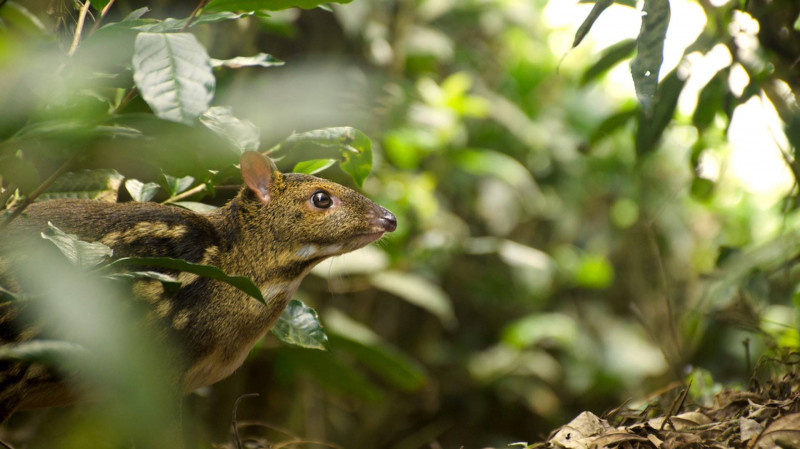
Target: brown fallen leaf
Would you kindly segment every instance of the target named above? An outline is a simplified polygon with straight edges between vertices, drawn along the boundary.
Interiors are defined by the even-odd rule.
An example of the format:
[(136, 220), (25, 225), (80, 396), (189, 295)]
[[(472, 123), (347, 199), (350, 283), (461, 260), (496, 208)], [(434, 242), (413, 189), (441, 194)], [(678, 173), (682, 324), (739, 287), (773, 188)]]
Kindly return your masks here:
[(593, 444), (593, 437), (609, 431), (613, 430), (606, 420), (600, 418), (590, 412), (586, 411), (580, 414), (569, 423), (561, 427), (549, 441), (554, 447), (559, 447), (569, 449), (589, 449)]
[(778, 447), (785, 449), (788, 448), (800, 448), (800, 412), (795, 414), (787, 415), (780, 418), (773, 422), (764, 429), (755, 441), (754, 446), (757, 449), (770, 449)]
[[(688, 412), (682, 414), (676, 415), (669, 418), (669, 420), (674, 428), (674, 430), (680, 430), (697, 426), (711, 423), (712, 421), (709, 417), (702, 413), (698, 412)], [(655, 429), (673, 429), (668, 424), (662, 428), (665, 418), (663, 417), (658, 417), (648, 421), (648, 424)]]

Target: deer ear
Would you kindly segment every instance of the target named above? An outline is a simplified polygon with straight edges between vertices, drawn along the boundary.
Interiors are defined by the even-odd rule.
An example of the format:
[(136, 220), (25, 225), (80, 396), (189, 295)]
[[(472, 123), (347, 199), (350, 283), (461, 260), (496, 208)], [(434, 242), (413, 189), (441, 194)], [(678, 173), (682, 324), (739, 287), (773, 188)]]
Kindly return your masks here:
[(242, 154), (240, 161), (240, 165), (243, 179), (248, 188), (253, 192), (262, 203), (268, 203), (270, 199), (270, 188), (273, 182), (277, 169), (273, 162), (267, 157), (255, 151), (247, 151)]

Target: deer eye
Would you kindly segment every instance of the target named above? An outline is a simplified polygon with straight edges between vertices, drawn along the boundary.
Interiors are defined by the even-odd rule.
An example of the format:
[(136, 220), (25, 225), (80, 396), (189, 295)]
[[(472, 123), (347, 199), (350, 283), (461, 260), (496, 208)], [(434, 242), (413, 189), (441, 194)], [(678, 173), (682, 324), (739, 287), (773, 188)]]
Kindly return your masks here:
[(329, 208), (333, 205), (333, 201), (329, 194), (324, 191), (318, 190), (312, 194), (311, 199), (312, 204), (317, 208), (321, 209), (325, 209)]

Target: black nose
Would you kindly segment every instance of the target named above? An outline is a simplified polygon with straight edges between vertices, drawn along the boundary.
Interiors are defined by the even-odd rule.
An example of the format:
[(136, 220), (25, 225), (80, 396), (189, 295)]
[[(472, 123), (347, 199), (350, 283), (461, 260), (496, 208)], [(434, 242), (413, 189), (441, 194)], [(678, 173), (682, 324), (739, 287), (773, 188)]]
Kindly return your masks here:
[(397, 221), (395, 216), (391, 212), (384, 208), (380, 208), (382, 209), (382, 214), (380, 218), (380, 222), (381, 222), (386, 232), (391, 232), (395, 230), (397, 226)]

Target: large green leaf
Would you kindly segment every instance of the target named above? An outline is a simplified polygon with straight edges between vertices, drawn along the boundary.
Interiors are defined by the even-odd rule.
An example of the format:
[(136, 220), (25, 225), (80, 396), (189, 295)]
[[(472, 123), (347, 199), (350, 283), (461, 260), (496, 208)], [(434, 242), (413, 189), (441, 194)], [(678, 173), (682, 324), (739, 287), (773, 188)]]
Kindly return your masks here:
[(323, 329), (316, 312), (301, 301), (292, 299), (274, 326), (271, 331), (277, 338), (286, 343), (310, 349), (328, 350), (328, 338)]
[(247, 151), (257, 151), (260, 145), (260, 131), (250, 120), (242, 120), (234, 116), (230, 107), (226, 106), (213, 106), (200, 117), (201, 123), (229, 142), (240, 153)]
[(107, 270), (132, 266), (143, 266), (151, 268), (162, 268), (186, 272), (196, 274), (208, 278), (224, 282), (235, 287), (261, 302), (266, 304), (261, 292), (251, 279), (243, 276), (230, 276), (215, 266), (194, 263), (179, 259), (164, 257), (130, 257), (117, 259), (103, 268)]
[(366, 326), (354, 320), (336, 309), (332, 309), (325, 316), (326, 323), (331, 332), (331, 344), (334, 349), (348, 352), (374, 373), (395, 387), (407, 391), (414, 391), (423, 387), (427, 380), (427, 375), (423, 367), (417, 362), (388, 344), (379, 336)]
[(65, 233), (48, 221), (49, 231), (42, 233), (42, 238), (50, 241), (73, 263), (83, 268), (91, 268), (97, 266), (108, 258), (112, 256), (112, 249), (100, 242), (88, 242), (80, 240), (76, 235)]
[(114, 169), (97, 169), (95, 170), (83, 170), (62, 174), (38, 199), (43, 200), (65, 198), (89, 199), (116, 203), (119, 188), (122, 182), (123, 176)]
[(647, 114), (643, 109), (639, 116), (638, 126), (635, 141), (637, 154), (645, 154), (655, 149), (666, 127), (673, 117), (677, 104), (679, 96), (686, 81), (678, 77), (677, 70), (672, 70), (659, 85), (659, 93), (657, 101), (652, 109), (652, 114)]
[(372, 146), (371, 141), (363, 132), (351, 127), (332, 127), (292, 135), (273, 149), (292, 149), (304, 144), (337, 148), (345, 159), (341, 164), (341, 169), (351, 176), (360, 188), (372, 169)]
[(215, 82), (209, 57), (205, 49), (191, 33), (158, 33), (142, 32), (136, 38), (134, 46), (133, 65), (134, 81), (143, 98), (159, 118), (192, 125), (201, 114), (207, 111), (214, 94)]
[(274, 11), (297, 7), (307, 9), (311, 9), (327, 3), (340, 3), (344, 4), (349, 3), (353, 0), (255, 0), (211, 0), (203, 9), (204, 12), (219, 11), (262, 11), (260, 10)]
[(642, 23), (639, 35), (637, 39), (637, 54), (631, 64), (631, 71), (637, 96), (642, 105), (645, 116), (650, 117), (655, 99), (658, 85), (658, 78), (661, 65), (663, 61), (663, 49), (666, 32), (670, 17), (670, 11), (669, 0), (645, 0), (642, 15)]

